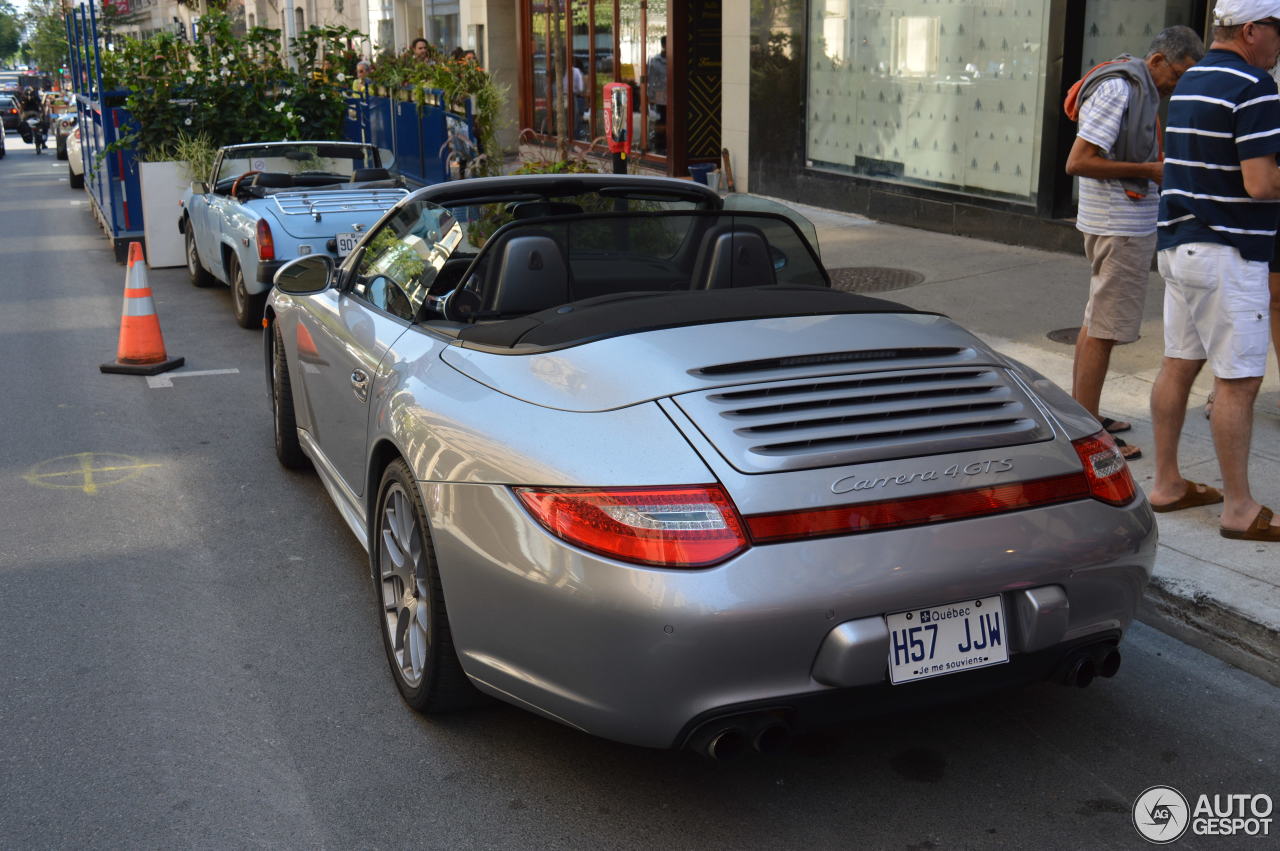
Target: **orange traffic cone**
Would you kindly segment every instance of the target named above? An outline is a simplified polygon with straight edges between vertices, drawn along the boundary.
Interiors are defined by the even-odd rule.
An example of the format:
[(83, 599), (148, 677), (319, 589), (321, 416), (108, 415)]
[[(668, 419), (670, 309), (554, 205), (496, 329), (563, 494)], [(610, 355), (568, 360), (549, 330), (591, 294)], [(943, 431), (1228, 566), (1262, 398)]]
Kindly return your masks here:
[(146, 267), (140, 242), (131, 242), (129, 250), (118, 350), (116, 362), (100, 365), (101, 372), (140, 375), (153, 375), (182, 366), (185, 358), (168, 359), (146, 274)]

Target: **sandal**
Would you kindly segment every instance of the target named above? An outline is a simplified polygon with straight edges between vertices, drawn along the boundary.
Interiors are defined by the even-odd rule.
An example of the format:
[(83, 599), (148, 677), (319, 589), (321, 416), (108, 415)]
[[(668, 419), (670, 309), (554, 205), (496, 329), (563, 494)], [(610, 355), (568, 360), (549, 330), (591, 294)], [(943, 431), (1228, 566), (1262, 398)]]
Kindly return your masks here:
[(1152, 511), (1159, 513), (1165, 513), (1184, 509), (1222, 503), (1223, 495), (1214, 487), (1189, 480), (1185, 480), (1187, 487), (1183, 496), (1173, 502), (1161, 505), (1152, 504)]
[(1216, 391), (1211, 391), (1208, 395), (1207, 400), (1203, 408), (1204, 417), (1210, 420), (1212, 410), (1215, 400)]
[(1140, 448), (1131, 445), (1119, 438), (1114, 438), (1114, 441), (1126, 461), (1134, 461), (1142, 458), (1142, 452)]
[(1131, 423), (1124, 421), (1119, 421), (1109, 417), (1100, 417), (1099, 421), (1105, 430), (1112, 435), (1120, 433), (1130, 431), (1132, 427)]
[(1271, 525), (1273, 513), (1268, 507), (1262, 507), (1249, 527), (1243, 530), (1234, 530), (1220, 527), (1220, 533), (1222, 537), (1231, 539), (1273, 543), (1280, 542), (1280, 526)]

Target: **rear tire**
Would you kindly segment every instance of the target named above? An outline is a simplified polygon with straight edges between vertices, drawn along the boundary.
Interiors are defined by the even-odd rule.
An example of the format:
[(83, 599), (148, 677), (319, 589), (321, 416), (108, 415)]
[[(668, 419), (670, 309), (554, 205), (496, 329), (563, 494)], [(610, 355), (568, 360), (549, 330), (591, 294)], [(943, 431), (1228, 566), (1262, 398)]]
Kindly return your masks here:
[(211, 286), (218, 282), (202, 265), (199, 257), (197, 245), (192, 230), (192, 223), (188, 217), (185, 224), (184, 233), (187, 269), (191, 283), (196, 287), (203, 288)]
[(253, 329), (261, 326), (267, 293), (249, 294), (246, 288), (243, 272), (238, 261), (233, 256), (230, 260), (230, 284), (232, 292), (233, 311), (237, 322), (242, 328)]
[(299, 470), (309, 468), (310, 461), (303, 451), (298, 438), (293, 398), (282, 336), (278, 323), (273, 323), (271, 331), (272, 347), (271, 398), (272, 404), (275, 451), (280, 464), (288, 469)]
[(70, 188), (75, 189), (80, 189), (84, 187), (84, 177), (83, 173), (79, 174), (75, 173), (68, 165), (68, 180)]
[(404, 461), (396, 458), (384, 472), (370, 532), (370, 557), (375, 586), (376, 603), (388, 663), (401, 696), (413, 709), (426, 715), (454, 711), (474, 705), (478, 694), (463, 670), (453, 643), (439, 573), (425, 511), (415, 479)]

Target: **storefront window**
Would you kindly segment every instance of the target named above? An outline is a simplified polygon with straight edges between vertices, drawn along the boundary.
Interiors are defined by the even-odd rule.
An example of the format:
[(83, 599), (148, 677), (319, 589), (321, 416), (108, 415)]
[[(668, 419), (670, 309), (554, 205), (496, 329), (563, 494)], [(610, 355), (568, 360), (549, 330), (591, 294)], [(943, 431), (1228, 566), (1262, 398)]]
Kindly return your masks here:
[(894, 0), (811, 0), (806, 137), (808, 167), (999, 197), (1033, 200), (1038, 175), (1046, 65), (1045, 50), (1050, 0), (974, 0), (937, 2)]
[[(650, 74), (651, 64), (661, 51), (661, 39), (667, 34), (667, 0), (528, 0), (532, 30), (529, 41), (532, 90), (530, 116), (533, 129), (542, 134), (556, 133), (550, 66), (553, 62), (559, 69), (566, 90), (574, 84), (574, 66), (582, 76), (581, 95), (567, 97), (568, 117), (574, 139), (584, 142), (602, 135), (603, 86), (614, 81), (630, 83), (632, 91), (634, 149), (638, 152), (665, 151), (664, 121), (666, 98), (651, 98), (644, 82)], [(548, 49), (556, 53), (549, 63)]]
[(1125, 53), (1144, 57), (1153, 38), (1164, 28), (1175, 25), (1193, 26), (1193, 0), (1170, 0), (1158, 3), (1117, 3), (1112, 0), (1087, 0), (1085, 7), (1084, 39), (1080, 72), (1081, 76), (1096, 65)]

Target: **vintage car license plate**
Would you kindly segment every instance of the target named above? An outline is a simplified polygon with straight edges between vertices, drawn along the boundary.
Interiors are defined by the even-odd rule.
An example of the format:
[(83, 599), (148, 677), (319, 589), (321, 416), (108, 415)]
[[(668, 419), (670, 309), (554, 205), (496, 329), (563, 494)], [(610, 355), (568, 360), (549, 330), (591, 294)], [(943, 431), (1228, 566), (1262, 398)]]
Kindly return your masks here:
[(361, 237), (360, 233), (345, 232), (336, 234), (336, 252), (339, 257), (344, 257), (352, 251), (358, 243)]
[(889, 663), (891, 683), (898, 684), (1008, 662), (1008, 631), (1000, 595), (974, 600), (970, 600), (886, 615), (890, 638)]

